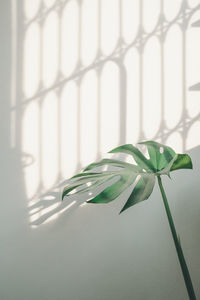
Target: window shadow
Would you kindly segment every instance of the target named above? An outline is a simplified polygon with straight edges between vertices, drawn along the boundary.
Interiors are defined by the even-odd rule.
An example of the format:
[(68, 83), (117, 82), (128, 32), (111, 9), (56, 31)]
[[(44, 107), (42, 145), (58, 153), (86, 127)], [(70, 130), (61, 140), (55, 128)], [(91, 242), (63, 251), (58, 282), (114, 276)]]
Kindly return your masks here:
[[(46, 7), (42, 1), (33, 9), (24, 7), (22, 1), (13, 1), (8, 4), (8, 11), (12, 12), (10, 34), (11, 40), (5, 44), (3, 51), (12, 57), (11, 63), (6, 62), (7, 74), (3, 74), (5, 83), (11, 81), (11, 89), (4, 85), (2, 93), (2, 119), (5, 125), (0, 129), (3, 143), (2, 158), (4, 167), (2, 173), (2, 177), (7, 167), (12, 168), (11, 173), (7, 173), (6, 186), (7, 197), (22, 194), (23, 202), (27, 197), (30, 202), (26, 211), (32, 225), (37, 226), (63, 213), (69, 213), (82, 204), (83, 200), (74, 198), (61, 202), (61, 191), (66, 179), (82, 169), (87, 161), (100, 159), (105, 150), (124, 143), (130, 143), (130, 130), (134, 130), (134, 120), (127, 121), (131, 108), (127, 99), (135, 95), (133, 101), (138, 108), (137, 138), (134, 142), (151, 139), (170, 144), (182, 152), (194, 146), (194, 138), (199, 131), (200, 105), (192, 103), (188, 83), (187, 71), (188, 55), (187, 51), (188, 45), (187, 37), (190, 33), (193, 24), (198, 21), (200, 6), (190, 7), (187, 1), (183, 0), (175, 17), (169, 21), (165, 15), (163, 1), (161, 0), (158, 17), (154, 28), (149, 31), (144, 27), (144, 2), (139, 0), (138, 14), (139, 18), (135, 37), (127, 43), (123, 31), (123, 1), (116, 2), (116, 9), (112, 10), (118, 23), (118, 31), (116, 39), (107, 54), (103, 47), (102, 25), (105, 21), (103, 2), (99, 0), (94, 1), (94, 6), (88, 8), (85, 0), (69, 0), (61, 1), (55, 0), (51, 7)], [(178, 27), (178, 34), (180, 38), (180, 66), (181, 74), (179, 80), (180, 103), (177, 108), (181, 111), (179, 117), (174, 117), (172, 127), (168, 119), (172, 115), (175, 99), (169, 103), (167, 96), (166, 79), (172, 76), (173, 66), (171, 66), (171, 74), (166, 74), (166, 40), (173, 27)], [(135, 73), (137, 84), (132, 81), (129, 71), (131, 67), (124, 64), (125, 59), (131, 49), (136, 51), (137, 67)], [(90, 42), (95, 44), (94, 51), (84, 47), (90, 37), (84, 29), (90, 27), (94, 21), (94, 34), (97, 38)], [(155, 39), (159, 57), (150, 57), (155, 50), (155, 46), (147, 46)], [(148, 134), (148, 130), (155, 120), (158, 121), (153, 134)], [(92, 84), (85, 79), (90, 72)], [(148, 88), (150, 92), (149, 97), (154, 97), (159, 100), (148, 99)], [(157, 73), (152, 72), (156, 62)], [(151, 88), (151, 79), (156, 91)], [(95, 14), (95, 21), (90, 17)], [(148, 74), (153, 76), (146, 77), (146, 69)], [(108, 142), (104, 142), (105, 134)], [(171, 89), (177, 89), (172, 84)], [(152, 105), (147, 104), (152, 101)]]

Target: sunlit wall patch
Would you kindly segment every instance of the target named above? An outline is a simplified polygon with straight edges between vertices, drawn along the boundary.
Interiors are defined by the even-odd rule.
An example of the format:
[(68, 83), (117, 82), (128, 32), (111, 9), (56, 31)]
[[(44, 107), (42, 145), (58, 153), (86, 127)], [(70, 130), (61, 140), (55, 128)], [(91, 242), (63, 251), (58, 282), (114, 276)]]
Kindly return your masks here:
[(96, 72), (93, 70), (87, 73), (83, 78), (81, 83), (80, 100), (80, 162), (83, 167), (87, 165), (92, 161), (96, 160), (97, 151), (98, 151), (97, 147), (98, 143), (97, 139), (98, 137), (97, 133), (98, 111), (97, 113), (98, 105), (98, 96), (97, 79)]
[(38, 14), (36, 13), (39, 13), (40, 6), (42, 2), (42, 0), (33, 0), (35, 1), (29, 0), (24, 0), (23, 2), (24, 8), (23, 6), (23, 10), (25, 18), (25, 19), (29, 20), (33, 18)]
[(58, 120), (57, 118), (58, 114), (57, 112), (58, 108), (58, 99), (55, 92), (51, 92), (43, 99), (42, 112), (42, 125), (41, 129), (42, 133), (42, 177), (43, 185), (45, 189), (51, 188), (56, 182), (58, 170), (58, 148), (57, 144)]
[(49, 14), (44, 23), (43, 32), (43, 48), (42, 46), (43, 53), (43, 80), (44, 86), (48, 87), (49, 86), (53, 84), (56, 78), (58, 71), (58, 16), (56, 12), (53, 12)]
[(38, 192), (39, 185), (41, 180), (39, 172), (39, 125), (39, 107), (37, 102), (33, 102), (26, 108), (23, 115), (22, 126), (22, 144), (21, 146), (23, 155), (25, 159), (24, 164), (24, 178), (26, 190), (26, 194), (29, 199), (33, 198)]
[(178, 15), (181, 8), (181, 5), (183, 1), (180, 0), (176, 1), (163, 0), (163, 8), (164, 14), (167, 20), (170, 21), (174, 20)]
[(50, 7), (51, 7), (55, 4), (56, 0), (43, 0), (45, 7), (49, 8)]
[(143, 72), (143, 99), (139, 100), (143, 102), (143, 118), (144, 130), (145, 136), (149, 139), (153, 138), (156, 134), (159, 129), (161, 118), (161, 77), (160, 54), (160, 47), (159, 42), (157, 38), (153, 37), (147, 43), (145, 47), (144, 52), (143, 69), (139, 71)]
[(73, 80), (64, 86), (61, 96), (61, 163), (62, 161), (61, 168), (61, 173), (63, 178), (71, 177), (77, 168), (78, 158), (78, 142), (79, 144), (78, 137), (78, 116), (79, 118), (78, 111), (79, 107), (78, 98), (78, 92), (76, 83)]
[(187, 84), (187, 88), (189, 88), (189, 91), (187, 93), (187, 97), (186, 101), (187, 111), (190, 117), (192, 118), (198, 115), (200, 108), (199, 93), (200, 89), (197, 88), (197, 86), (200, 82), (200, 45), (199, 41), (200, 31), (200, 27), (196, 26), (193, 25), (200, 20), (200, 11), (197, 11), (192, 17), (190, 20), (189, 24), (188, 29), (186, 32), (186, 66)]
[(65, 76), (69, 76), (75, 69), (77, 65), (79, 56), (79, 43), (80, 39), (79, 22), (80, 22), (79, 17), (79, 7), (77, 1), (73, 0), (67, 2), (63, 10), (61, 23), (62, 21), (61, 32), (62, 39), (61, 60), (61, 68), (64, 75)]
[(127, 99), (126, 108), (126, 143), (136, 143), (139, 137), (139, 124), (142, 112), (140, 112), (140, 107), (139, 103), (140, 99), (139, 94), (139, 56), (138, 52), (135, 48), (131, 48), (126, 54), (124, 58), (124, 64), (126, 72), (127, 83), (125, 87), (126, 89), (126, 95)]
[(182, 32), (179, 26), (175, 24), (167, 33), (166, 38), (164, 46), (164, 102), (164, 112), (166, 124), (169, 128), (173, 128), (180, 120), (183, 110), (183, 95), (184, 91), (182, 73), (183, 75), (183, 67), (182, 38)]
[(98, 19), (100, 14), (98, 8), (98, 0), (85, 0), (82, 2), (81, 21), (81, 63), (85, 66), (86, 66), (92, 63), (95, 59), (97, 55), (99, 39), (98, 34)]
[(23, 69), (23, 92), (25, 97), (28, 98), (34, 95), (38, 88), (39, 88), (40, 76), (40, 32), (41, 30), (39, 25), (38, 22), (33, 22), (27, 29), (24, 39), (24, 48)]
[(120, 90), (119, 79), (119, 69), (117, 65), (113, 62), (107, 62), (104, 67), (101, 74), (101, 114), (100, 112), (101, 118), (101, 139), (100, 137), (101, 143), (101, 152), (104, 153), (109, 151), (109, 149), (114, 148), (119, 142), (119, 130), (120, 126), (119, 122), (120, 118), (119, 101)]
[(144, 1), (140, 1), (141, 9), (141, 15), (145, 31), (148, 32), (152, 32), (155, 27), (158, 21), (160, 11), (161, 7), (161, 1), (159, 0), (152, 0), (150, 1), (146, 0), (142, 0)]
[(139, 28), (139, 4), (140, 0), (133, 0), (135, 1), (129, 0), (122, 0), (121, 3), (121, 11), (122, 17), (121, 15), (122, 21), (121, 19), (122, 25), (122, 36), (123, 40), (127, 43), (131, 43), (134, 39), (135, 38)]
[(120, 14), (119, 7), (119, 1), (113, 0), (102, 0), (101, 3), (101, 47), (104, 55), (110, 55), (117, 45), (118, 40), (119, 36), (119, 12)]

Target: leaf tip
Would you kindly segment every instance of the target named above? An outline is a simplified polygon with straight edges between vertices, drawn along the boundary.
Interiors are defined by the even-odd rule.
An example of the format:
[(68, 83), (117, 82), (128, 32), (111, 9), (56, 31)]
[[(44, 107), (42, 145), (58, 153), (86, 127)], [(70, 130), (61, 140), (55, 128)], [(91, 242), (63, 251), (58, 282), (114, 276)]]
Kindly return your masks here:
[(177, 154), (177, 158), (176, 159), (171, 167), (170, 171), (173, 171), (179, 169), (193, 169), (193, 166), (191, 158), (188, 154)]
[(128, 209), (127, 205), (126, 207), (127, 201), (124, 206), (122, 208), (119, 213), (119, 215), (125, 211), (127, 209)]
[(63, 201), (65, 196), (63, 191), (62, 195), (61, 200), (62, 203)]

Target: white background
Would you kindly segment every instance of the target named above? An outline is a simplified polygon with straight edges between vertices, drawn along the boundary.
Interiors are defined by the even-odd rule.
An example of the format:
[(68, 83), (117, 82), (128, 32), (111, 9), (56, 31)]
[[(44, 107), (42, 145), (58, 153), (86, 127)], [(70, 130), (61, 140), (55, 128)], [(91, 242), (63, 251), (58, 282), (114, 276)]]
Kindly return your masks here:
[[(200, 109), (199, 92), (194, 90), (200, 79), (199, 39), (200, 29), (191, 25), (200, 19), (199, 1), (182, 1), (108, 1), (84, 0), (81, 7), (79, 1), (68, 1), (58, 8), (59, 1), (44, 1), (43, 7), (39, 1), (0, 1), (1, 21), (1, 71), (1, 125), (0, 129), (1, 145), (1, 196), (0, 239), (1, 243), (0, 260), (0, 296), (1, 300), (42, 299), (78, 300), (181, 299), (188, 299), (163, 207), (157, 187), (148, 201), (139, 204), (119, 216), (119, 212), (129, 191), (110, 205), (90, 205), (80, 206), (84, 199), (73, 199), (60, 204), (60, 183), (92, 161), (99, 159), (108, 151), (119, 144), (132, 143), (146, 139), (155, 139), (172, 146), (178, 152), (189, 151), (193, 160), (194, 170), (173, 173), (172, 180), (164, 181), (175, 221), (197, 294), (200, 295), (199, 284), (200, 267), (199, 262), (199, 214), (200, 210), (199, 197), (199, 121)], [(160, 19), (164, 15), (164, 24)]]

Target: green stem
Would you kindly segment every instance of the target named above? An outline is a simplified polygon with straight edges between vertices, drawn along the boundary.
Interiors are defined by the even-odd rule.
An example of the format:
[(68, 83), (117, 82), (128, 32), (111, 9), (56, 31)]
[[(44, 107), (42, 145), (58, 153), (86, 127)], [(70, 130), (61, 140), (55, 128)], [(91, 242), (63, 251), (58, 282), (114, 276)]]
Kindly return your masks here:
[(173, 220), (170, 210), (166, 195), (162, 184), (161, 177), (157, 175), (159, 187), (161, 192), (165, 208), (169, 223), (171, 231), (175, 245), (181, 268), (187, 290), (189, 297), (190, 300), (196, 300), (196, 298), (193, 287), (192, 283), (188, 269), (184, 256), (180, 242), (178, 238)]

